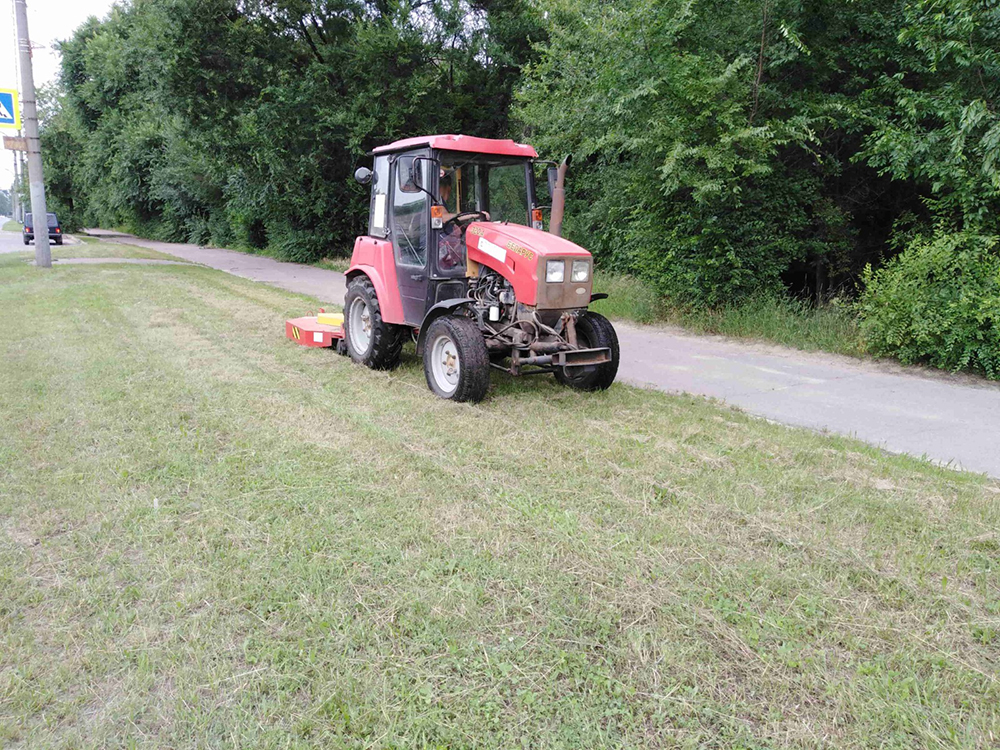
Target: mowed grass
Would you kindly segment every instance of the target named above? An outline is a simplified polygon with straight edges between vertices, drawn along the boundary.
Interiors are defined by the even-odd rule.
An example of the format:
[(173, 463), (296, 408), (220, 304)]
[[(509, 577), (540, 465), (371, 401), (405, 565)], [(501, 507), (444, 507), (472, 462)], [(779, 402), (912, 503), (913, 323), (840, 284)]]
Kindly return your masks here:
[[(174, 256), (137, 246), (100, 241), (96, 238), (84, 237), (78, 237), (82, 241), (78, 244), (50, 245), (51, 258), (55, 261), (76, 258), (118, 258), (170, 260), (179, 260)], [(13, 257), (27, 263), (34, 260), (35, 249), (33, 244), (25, 247), (25, 251), (21, 253), (13, 253), (4, 257)]]
[(707, 402), (615, 385), (608, 393), (582, 394), (558, 387), (549, 379), (496, 377), (489, 399), (480, 406), (454, 405), (431, 396), (412, 350), (396, 373), (369, 372), (328, 351), (301, 348), (283, 338), (283, 322), (315, 302), (203, 268), (171, 266), (66, 266), (45, 271), (0, 258), (0, 745), (7, 747), (546, 748), (988, 747), (1000, 739), (1000, 487), (997, 482), (882, 453), (856, 442), (773, 425)]

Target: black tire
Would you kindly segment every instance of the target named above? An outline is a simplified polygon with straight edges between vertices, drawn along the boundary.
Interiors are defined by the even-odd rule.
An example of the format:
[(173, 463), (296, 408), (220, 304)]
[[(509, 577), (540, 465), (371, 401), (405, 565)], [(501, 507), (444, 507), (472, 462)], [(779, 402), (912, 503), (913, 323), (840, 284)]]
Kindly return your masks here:
[[(344, 330), (347, 352), (353, 361), (377, 370), (387, 370), (395, 368), (399, 364), (401, 349), (405, 339), (406, 327), (387, 323), (382, 319), (379, 301), (374, 286), (368, 277), (361, 275), (350, 280), (345, 298), (344, 311)], [(368, 312), (364, 331), (367, 335), (352, 335), (352, 318), (351, 311), (355, 305), (364, 306)], [(363, 346), (365, 339), (368, 344)]]
[(619, 342), (613, 326), (609, 320), (600, 314), (588, 311), (579, 317), (576, 322), (577, 341), (580, 348), (599, 348), (606, 347), (611, 350), (611, 361), (603, 364), (562, 370), (555, 373), (556, 379), (562, 384), (580, 390), (589, 391), (604, 390), (610, 387), (614, 381), (619, 367)]
[(30, 241), (28, 238), (24, 238), (23, 241), (23, 243), (25, 246), (29, 245)]
[(58, 245), (63, 245), (63, 240), (62, 238), (58, 238), (56, 239), (55, 240), (55, 244)]
[[(479, 402), (487, 395), (490, 382), (489, 356), (482, 333), (471, 319), (446, 314), (434, 320), (429, 326), (424, 344), (424, 370), (427, 383), (432, 392), (443, 398), (461, 402)], [(450, 368), (446, 366), (447, 358), (455, 358), (455, 367)], [(443, 354), (446, 359), (438, 361)], [(453, 377), (455, 382), (448, 382)]]

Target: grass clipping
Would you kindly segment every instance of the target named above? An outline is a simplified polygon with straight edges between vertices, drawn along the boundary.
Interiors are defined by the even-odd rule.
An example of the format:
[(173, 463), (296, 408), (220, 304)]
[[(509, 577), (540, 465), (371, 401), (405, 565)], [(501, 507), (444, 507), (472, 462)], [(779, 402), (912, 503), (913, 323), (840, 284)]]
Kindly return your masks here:
[(306, 299), (193, 266), (75, 266), (42, 272), (14, 259), (0, 266), (0, 665), (0, 744), (9, 746), (509, 748), (686, 747), (985, 747), (1000, 738), (997, 666), (1000, 625), (1000, 492), (995, 482), (880, 453), (859, 443), (771, 425), (703, 401), (618, 386), (603, 394), (580, 394), (543, 379), (495, 378), (490, 400), (478, 407), (454, 405), (431, 396), (412, 350), (395, 373), (369, 372), (328, 351), (299, 348), (283, 339), (283, 320), (311, 307)]

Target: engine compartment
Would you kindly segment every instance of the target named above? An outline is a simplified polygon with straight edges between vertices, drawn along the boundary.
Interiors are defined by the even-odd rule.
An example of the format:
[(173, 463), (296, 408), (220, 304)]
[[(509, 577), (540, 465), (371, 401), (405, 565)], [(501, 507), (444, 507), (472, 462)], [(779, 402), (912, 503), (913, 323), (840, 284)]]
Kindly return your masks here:
[(476, 301), (469, 306), (486, 340), (488, 350), (495, 355), (506, 353), (516, 361), (520, 357), (531, 357), (538, 354), (572, 350), (578, 348), (575, 332), (575, 321), (586, 309), (540, 311), (533, 307), (519, 303), (512, 284), (498, 272), (482, 265), (479, 276), (469, 281), (469, 297)]

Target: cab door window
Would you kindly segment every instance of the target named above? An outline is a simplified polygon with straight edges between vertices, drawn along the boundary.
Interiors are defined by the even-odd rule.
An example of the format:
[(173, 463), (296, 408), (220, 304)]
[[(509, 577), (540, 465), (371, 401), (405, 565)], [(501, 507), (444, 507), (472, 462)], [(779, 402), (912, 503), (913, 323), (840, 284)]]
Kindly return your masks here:
[(389, 161), (387, 156), (380, 156), (375, 158), (373, 172), (373, 182), (370, 211), (370, 218), (369, 235), (377, 237), (385, 237), (388, 233), (388, 199), (390, 190), (389, 169)]
[(427, 194), (415, 186), (410, 178), (414, 168), (422, 170), (422, 184), (427, 185), (427, 160), (418, 159), (414, 165), (414, 157), (402, 157), (396, 160), (395, 169), (396, 176), (392, 200), (392, 219), (393, 241), (397, 256), (397, 262), (404, 265), (425, 267), (427, 259), (429, 213), (427, 209)]
[[(436, 230), (437, 248), (437, 270), (440, 275), (447, 277), (464, 276), (466, 268), (466, 249), (462, 227), (453, 219), (463, 212), (472, 210), (466, 207), (474, 204), (467, 196), (463, 198), (463, 193), (466, 186), (474, 182), (466, 177), (466, 169), (461, 166), (452, 166), (446, 163), (441, 170), (437, 193), (440, 197), (445, 219), (443, 226)], [(471, 166), (468, 170), (471, 176)]]

